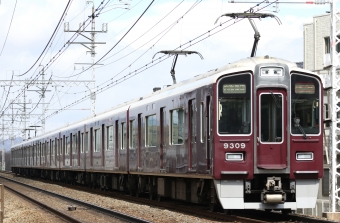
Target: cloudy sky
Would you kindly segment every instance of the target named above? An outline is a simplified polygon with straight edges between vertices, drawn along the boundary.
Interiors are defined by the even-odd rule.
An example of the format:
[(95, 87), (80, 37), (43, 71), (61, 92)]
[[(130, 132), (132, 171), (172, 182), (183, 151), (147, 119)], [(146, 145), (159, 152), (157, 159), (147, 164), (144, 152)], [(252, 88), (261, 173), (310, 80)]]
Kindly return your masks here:
[[(235, 21), (223, 16), (215, 25), (216, 18), (225, 13), (245, 11), (252, 7), (254, 11), (273, 13), (280, 18), (283, 25), (279, 25), (275, 19), (254, 20), (261, 36), (256, 55), (268, 55), (296, 62), (303, 61), (303, 24), (312, 22), (313, 16), (324, 14), (331, 9), (329, 5), (281, 4), (276, 8), (274, 4), (263, 3), (256, 7), (256, 1), (251, 1), (247, 4), (232, 4), (225, 0), (154, 0), (150, 7), (130, 31), (129, 30), (153, 0), (112, 1), (106, 0), (97, 1), (75, 0), (0, 0), (0, 70), (1, 80), (8, 80), (12, 86), (4, 86), (1, 82), (0, 93), (0, 106), (4, 116), (5, 128), (9, 129), (14, 118), (14, 128), (24, 128), (22, 111), (18, 110), (24, 101), (22, 86), (18, 87), (14, 80), (31, 80), (38, 76), (44, 66), (45, 79), (57, 81), (58, 85), (49, 84), (45, 93), (46, 113), (46, 132), (90, 116), (91, 101), (82, 99), (90, 94), (91, 84), (87, 88), (83, 85), (68, 87), (60, 81), (88, 81), (92, 79), (93, 68), (75, 63), (87, 63), (98, 62), (95, 71), (96, 89), (100, 91), (96, 98), (96, 113), (100, 113), (117, 105), (152, 92), (153, 87), (163, 87), (172, 83), (170, 70), (173, 58), (157, 54), (153, 61), (153, 55), (162, 50), (187, 50), (196, 51), (202, 54), (203, 60), (197, 55), (179, 56), (176, 68), (176, 77), (178, 82), (243, 58), (249, 57), (254, 39), (254, 32), (248, 20)], [(102, 31), (102, 24), (107, 24), (108, 29), (107, 33), (99, 33), (95, 35), (96, 42), (106, 42), (96, 46), (96, 55), (94, 59), (81, 44), (68, 44), (68, 42), (90, 42), (86, 38), (71, 32), (64, 32), (64, 24), (68, 23), (69, 31), (77, 30), (85, 21), (86, 30), (91, 31), (90, 17), (93, 4), (99, 13), (95, 20), (95, 30)], [(26, 128), (31, 125), (41, 125), (42, 101), (40, 94), (41, 85), (37, 84), (27, 87), (25, 92), (27, 105), (27, 114), (32, 114), (26, 123)], [(69, 1), (66, 15), (61, 22), (60, 28), (56, 28)], [(13, 116), (10, 102), (15, 99), (13, 112)], [(47, 45), (55, 29), (56, 33), (51, 42)], [(46, 50), (38, 61), (37, 60), (46, 46)], [(16, 131), (15, 136), (23, 135), (20, 131)], [(63, 108), (68, 108), (63, 111), (58, 111)], [(87, 31), (85, 36), (90, 37)]]

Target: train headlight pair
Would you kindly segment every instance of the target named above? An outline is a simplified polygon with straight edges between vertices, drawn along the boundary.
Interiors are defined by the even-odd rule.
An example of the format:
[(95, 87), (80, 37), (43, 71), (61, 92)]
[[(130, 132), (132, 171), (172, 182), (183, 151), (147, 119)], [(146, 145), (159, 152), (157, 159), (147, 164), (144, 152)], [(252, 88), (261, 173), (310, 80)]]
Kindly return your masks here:
[(227, 161), (243, 161), (244, 155), (243, 157), (243, 153), (226, 153), (225, 157)]
[(297, 152), (296, 155), (296, 160), (302, 161), (307, 160), (312, 160), (314, 159), (313, 152)]

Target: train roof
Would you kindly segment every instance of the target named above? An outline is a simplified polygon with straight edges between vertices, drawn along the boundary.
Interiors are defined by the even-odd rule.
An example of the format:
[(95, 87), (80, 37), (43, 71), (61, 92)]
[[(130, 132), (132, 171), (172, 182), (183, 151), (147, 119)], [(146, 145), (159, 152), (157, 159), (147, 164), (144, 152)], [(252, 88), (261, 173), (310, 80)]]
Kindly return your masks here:
[(133, 108), (144, 105), (168, 96), (177, 95), (191, 90), (202, 86), (208, 85), (216, 82), (219, 77), (227, 72), (230, 73), (247, 70), (254, 71), (256, 65), (265, 63), (268, 64), (284, 64), (288, 66), (290, 70), (307, 71), (297, 67), (296, 63), (291, 62), (283, 59), (266, 56), (256, 56), (258, 57), (245, 58), (228, 64), (224, 66), (207, 72), (162, 89), (152, 93), (139, 98), (135, 99), (129, 101), (111, 108), (105, 111), (94, 116), (88, 117), (71, 124), (56, 129), (44, 134), (18, 144), (13, 146), (16, 147), (25, 144), (29, 141), (36, 141), (46, 137), (50, 137), (57, 134), (62, 131), (72, 130), (73, 129), (85, 125), (86, 123), (99, 121), (118, 113), (126, 111), (129, 107)]

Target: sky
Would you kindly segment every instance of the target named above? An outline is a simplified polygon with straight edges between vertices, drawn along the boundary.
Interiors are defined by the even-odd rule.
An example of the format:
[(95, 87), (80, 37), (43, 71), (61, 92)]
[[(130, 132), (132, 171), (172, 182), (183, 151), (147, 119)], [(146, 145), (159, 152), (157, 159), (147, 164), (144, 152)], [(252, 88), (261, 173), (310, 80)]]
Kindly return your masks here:
[[(154, 87), (162, 87), (173, 84), (170, 72), (173, 58), (156, 53), (163, 50), (187, 50), (200, 52), (204, 59), (195, 54), (186, 56), (180, 55), (175, 68), (177, 82), (182, 81), (233, 62), (250, 56), (254, 38), (254, 32), (248, 20), (235, 20), (222, 16), (215, 25), (216, 19), (225, 13), (243, 12), (251, 8), (255, 11), (275, 14), (282, 21), (281, 26), (274, 18), (254, 19), (261, 36), (257, 50), (257, 55), (267, 55), (297, 62), (303, 61), (303, 24), (313, 22), (313, 16), (325, 14), (330, 9), (330, 5), (292, 4), (274, 4), (268, 5), (267, 1), (248, 1), (244, 4), (238, 3), (230, 3), (226, 0), (154, 0), (133, 0), (129, 1), (97, 0), (92, 1), (80, 0), (0, 0), (0, 79), (8, 82), (11, 86), (0, 85), (0, 112), (5, 114), (0, 121), (6, 130), (17, 129), (14, 133), (7, 131), (3, 136), (5, 140), (11, 135), (28, 137), (28, 131), (22, 131), (32, 125), (40, 126), (43, 112), (41, 85), (37, 82), (25, 90), (16, 84), (39, 77), (43, 68), (45, 80), (53, 80), (55, 84), (48, 84), (45, 94), (45, 133), (91, 116), (91, 99), (82, 100), (90, 94), (90, 89), (97, 90), (96, 99), (96, 115), (115, 106), (150, 93)], [(73, 32), (85, 21), (85, 31), (91, 31), (90, 17), (93, 5), (96, 10), (99, 6), (95, 20), (95, 31), (102, 31), (103, 24), (107, 24), (107, 32), (98, 32), (95, 36), (95, 42), (105, 42), (105, 44), (96, 44), (95, 56), (91, 57), (87, 48), (80, 44), (67, 44), (71, 42), (90, 42), (86, 38)], [(22, 109), (24, 101), (23, 92), (25, 92), (26, 109), (32, 116), (24, 118)], [(70, 4), (66, 15), (61, 22), (60, 29), (56, 28), (69, 1)], [(96, 88), (91, 85), (85, 86), (79, 83), (89, 83), (94, 74)], [(95, 68), (75, 63), (91, 63), (99, 61)], [(71, 88), (61, 81), (73, 81)], [(82, 32), (87, 38), (91, 37), (90, 32)], [(52, 35), (56, 31), (52, 41), (47, 45)], [(36, 135), (43, 134), (40, 127)], [(70, 32), (65, 32), (63, 27), (68, 27)], [(45, 53), (38, 59), (46, 47)], [(34, 131), (30, 131), (30, 135), (34, 136)], [(257, 2), (264, 2), (256, 7)], [(13, 82), (18, 79), (22, 82)], [(9, 103), (13, 103), (13, 109)]]

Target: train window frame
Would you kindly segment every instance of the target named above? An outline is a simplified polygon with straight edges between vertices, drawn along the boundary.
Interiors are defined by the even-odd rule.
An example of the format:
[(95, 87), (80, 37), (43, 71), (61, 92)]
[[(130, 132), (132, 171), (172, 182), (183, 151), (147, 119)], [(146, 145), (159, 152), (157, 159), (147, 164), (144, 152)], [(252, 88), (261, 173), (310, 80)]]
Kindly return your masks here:
[[(106, 126), (106, 151), (110, 151), (112, 150), (113, 152), (115, 144), (114, 130), (114, 126), (112, 125), (108, 125), (110, 126)], [(112, 134), (112, 138), (110, 138), (110, 133), (113, 133)], [(110, 141), (112, 141), (111, 143), (111, 147), (110, 145)], [(111, 132), (109, 131), (111, 130)], [(110, 140), (111, 139), (113, 140)]]
[[(145, 146), (148, 147), (157, 147), (158, 143), (158, 137), (157, 139), (158, 133), (157, 116), (157, 114), (150, 114), (152, 115), (145, 116)], [(156, 122), (154, 123), (152, 122), (156, 128), (155, 133), (149, 133), (152, 132), (152, 131), (152, 129), (149, 129), (149, 118), (151, 118), (152, 116), (152, 121)], [(150, 144), (150, 141), (151, 139), (153, 144)], [(154, 138), (154, 142), (153, 140)], [(150, 137), (151, 136), (153, 137)]]
[(137, 121), (136, 119), (132, 119), (131, 121), (130, 119), (129, 136), (129, 148), (132, 149), (136, 149), (137, 147), (138, 131)]
[[(169, 133), (170, 141), (170, 145), (183, 145), (185, 140), (184, 136), (185, 124), (186, 115), (185, 114), (185, 108), (183, 107), (178, 107), (180, 108), (173, 109), (169, 111), (170, 113), (170, 135)], [(179, 118), (177, 118), (176, 122), (177, 120), (178, 130), (181, 127), (182, 136), (182, 142), (179, 142), (180, 138), (179, 134), (177, 134), (177, 141), (175, 144), (174, 137), (174, 125), (177, 123), (174, 123), (174, 111), (179, 111), (180, 110), (182, 111), (181, 116), (182, 114), (181, 126), (179, 125)], [(176, 113), (180, 114), (178, 112)]]
[[(290, 79), (290, 84), (291, 92), (289, 96), (290, 98), (290, 109), (289, 113), (290, 129), (290, 134), (293, 136), (303, 136), (303, 132), (302, 134), (299, 129), (298, 133), (293, 133), (293, 129), (295, 125), (293, 123), (293, 114), (294, 106), (292, 105), (293, 101), (293, 92), (295, 89), (295, 85), (293, 88), (293, 80), (292, 82), (293, 75), (296, 75), (306, 77), (313, 79), (317, 82), (319, 86), (315, 86), (315, 91), (319, 90), (318, 95), (318, 113), (319, 111), (318, 118), (319, 122), (317, 123), (319, 124), (318, 129), (318, 133), (309, 133), (305, 131), (307, 129), (304, 129), (306, 136), (320, 136), (321, 134), (321, 125), (323, 125), (323, 121), (322, 123), (323, 117), (322, 118), (321, 115), (323, 110), (323, 106), (321, 106), (321, 101), (323, 100), (321, 97), (321, 92), (323, 91), (321, 81), (315, 77), (309, 74), (296, 72), (291, 72)], [(311, 94), (301, 94), (307, 97), (313, 95)], [(302, 128), (306, 128), (304, 127), (303, 127), (300, 120), (299, 124), (300, 124)]]
[(99, 127), (95, 128), (93, 128), (93, 152), (100, 152), (102, 147), (102, 142), (101, 137), (102, 139), (101, 133), (102, 135), (101, 128)]
[[(218, 107), (217, 108), (215, 112), (216, 116), (216, 120), (217, 126), (215, 127), (217, 135), (220, 136), (251, 136), (253, 133), (253, 109), (254, 111), (253, 103), (254, 99), (253, 98), (254, 93), (253, 92), (253, 74), (249, 72), (242, 72), (244, 73), (232, 74), (228, 74), (223, 76), (218, 80), (216, 84), (217, 88), (217, 92), (216, 103)], [(249, 77), (249, 83), (245, 83), (249, 85), (250, 92), (245, 92), (250, 95), (249, 96), (249, 104), (248, 102), (249, 108), (249, 113), (245, 108), (245, 116), (249, 116), (249, 120), (245, 121), (244, 128), (249, 128), (249, 133), (220, 133), (219, 125), (220, 115), (220, 111), (219, 107), (220, 103), (220, 92), (222, 92), (222, 89), (219, 89), (220, 85), (221, 82), (228, 78), (233, 78), (242, 75), (248, 75)], [(227, 94), (230, 98), (233, 94)], [(242, 125), (240, 128), (243, 126), (243, 122)], [(240, 81), (236, 81), (237, 83)], [(209, 134), (210, 136), (210, 132), (209, 130)], [(248, 124), (248, 126), (245, 125)]]

